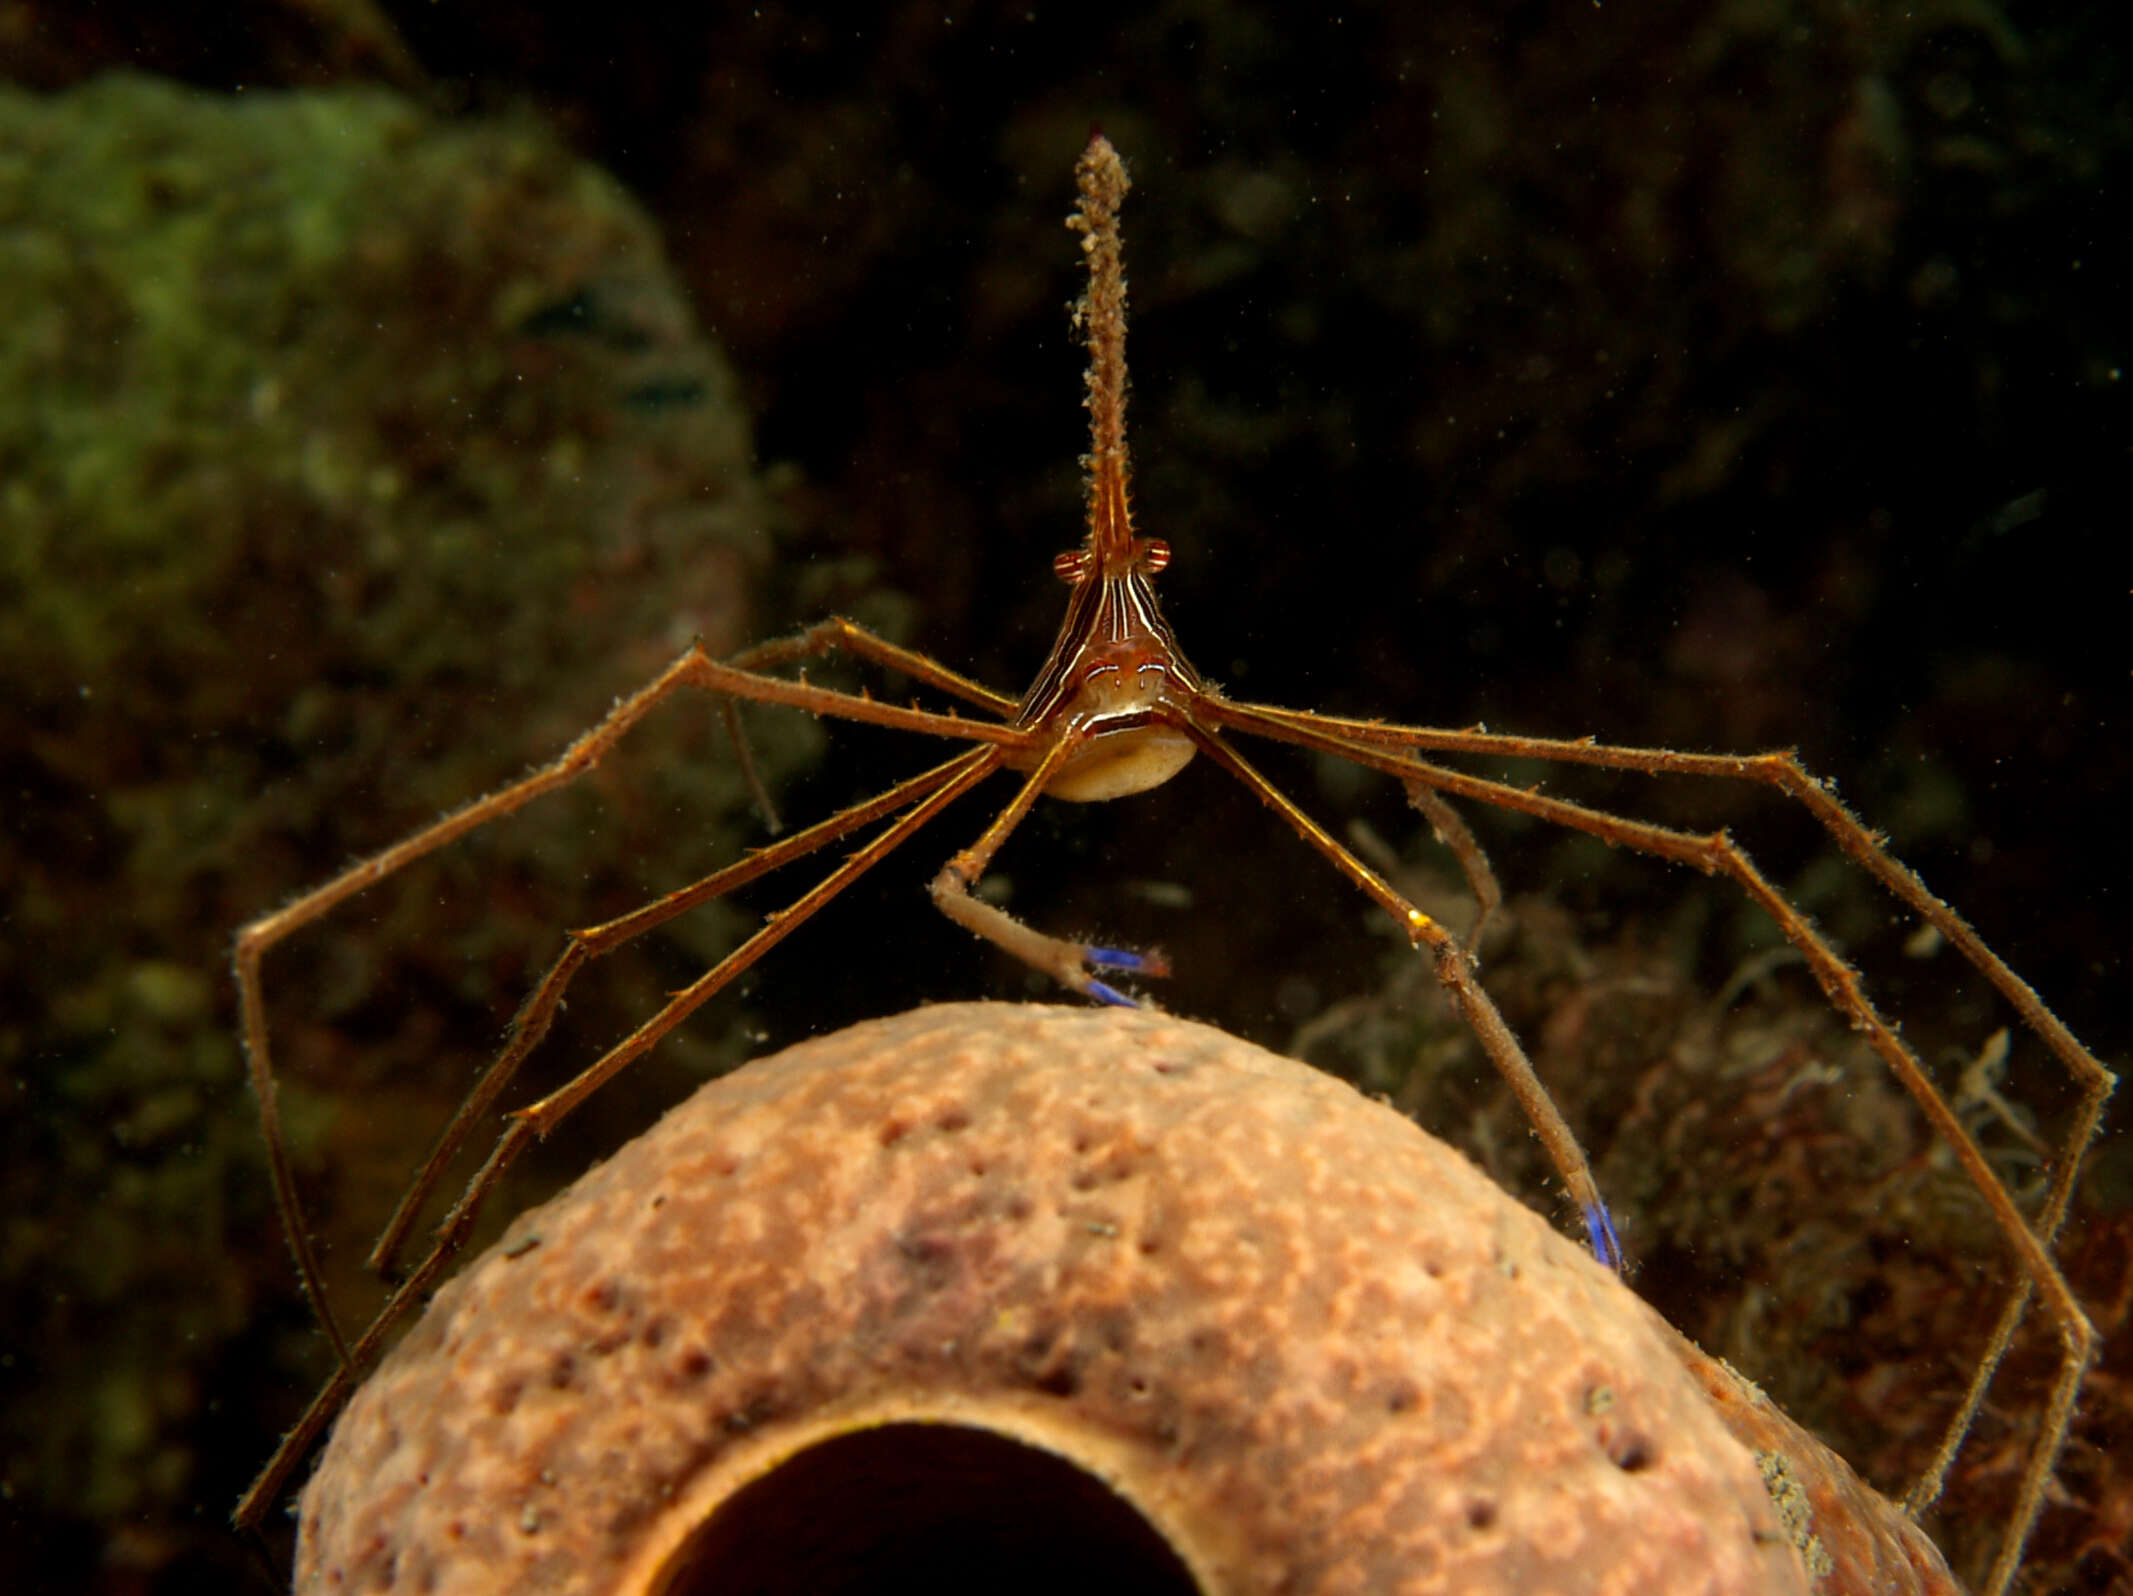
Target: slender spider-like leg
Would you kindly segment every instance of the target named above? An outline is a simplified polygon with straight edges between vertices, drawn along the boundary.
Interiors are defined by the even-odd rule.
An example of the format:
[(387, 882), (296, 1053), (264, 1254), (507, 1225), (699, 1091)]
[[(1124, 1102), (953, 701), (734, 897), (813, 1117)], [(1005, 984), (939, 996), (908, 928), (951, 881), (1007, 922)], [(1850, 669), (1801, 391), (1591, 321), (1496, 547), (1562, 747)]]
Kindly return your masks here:
[(968, 750), (928, 775), (950, 772), (946, 780), (912, 810), (851, 855), (791, 906), (768, 916), (763, 927), (596, 1062), (560, 1088), (528, 1107), (513, 1111), (514, 1131), (523, 1126), (545, 1138), (562, 1118), (628, 1064), (647, 1051), (696, 1008), (757, 961), (852, 882), (944, 809), (1000, 768), (1005, 756), (997, 746)]
[(1436, 839), (1454, 855), (1477, 902), (1477, 915), (1464, 940), (1470, 959), (1477, 963), (1483, 934), (1502, 904), (1501, 890), (1483, 848), (1457, 811), (1430, 787), (1417, 781), (1402, 784), (1411, 805), (1426, 818)]
[(1416, 745), (1431, 736), (1475, 752), (1536, 754), (1558, 745), (1579, 762), (1660, 773), (1719, 774), (1764, 780), (1798, 797), (1851, 855), (1966, 952), (2062, 1059), (2086, 1061), (2071, 1071), (2085, 1089), (2074, 1127), (2062, 1148), (2040, 1220), (2033, 1229), (1919, 1061), (1870, 1000), (1857, 973), (1723, 831), (1704, 836), (1640, 822), (1429, 764), (1386, 748), (1395, 738), (1324, 731), (1297, 714), (1210, 701), (1206, 711), (1225, 725), (1339, 756), (1398, 777), (1591, 834), (1604, 841), (1732, 879), (1773, 921), (1806, 961), (1831, 1003), (1862, 1033), (1949, 1149), (1985, 1202), (2025, 1276), (1995, 1327), (1965, 1400), (1911, 1497), (1922, 1506), (1931, 1501), (1963, 1441), (2033, 1291), (2042, 1295), (2061, 1334), (2062, 1356), (2001, 1548), (1983, 1588), (1996, 1596), (2011, 1582), (2068, 1431), (2083, 1378), (2093, 1356), (2096, 1333), (2049, 1249), (2064, 1215), (2073, 1180), (2115, 1078), (2072, 1037), (2029, 988), (1911, 871), (1888, 856), (1868, 830), (1788, 754), (1737, 758), (1607, 749), (1581, 743), (1556, 745), (1470, 733), (1430, 733), (1402, 727), (1398, 747)]
[(247, 923), (237, 934), (233, 956), (249, 1079), (258, 1107), (277, 1203), (303, 1289), (341, 1364), (349, 1362), (349, 1348), (327, 1299), (282, 1134), (277, 1089), (269, 1046), (261, 965), (268, 950), (350, 898), (424, 856), (570, 782), (594, 768), (630, 730), (663, 701), (685, 687), (891, 727), (1013, 747), (1027, 743), (1029, 734), (1011, 727), (879, 703), (864, 694), (847, 694), (721, 665), (694, 644), (651, 681), (623, 699), (554, 760), (357, 863), (278, 910)]
[(1002, 910), (975, 897), (970, 890), (998, 850), (1060, 769), (1094, 734), (1073, 727), (1060, 736), (1046, 752), (1015, 797), (971, 847), (955, 855), (935, 877), (929, 890), (937, 907), (958, 924), (1081, 995), (1115, 1006), (1136, 1006), (1136, 1001), (1089, 974), (1089, 965), (1160, 977), (1169, 973), (1167, 961), (1157, 954), (1137, 954), (1092, 946), (1040, 933)]
[(955, 777), (967, 754), (908, 780), (746, 858), (600, 926), (569, 932), (567, 945), (513, 1018), (505, 1046), (461, 1103), (374, 1244), (366, 1265), (382, 1275), (389, 1272), (442, 1174), (477, 1124), (489, 1112), (521, 1065), (546, 1036), (569, 982), (586, 963), (695, 907), (725, 895), (778, 868), (921, 799)]
[(759, 930), (671, 999), (661, 1009), (560, 1089), (510, 1116), (511, 1123), (434, 1232), (430, 1248), (368, 1326), (241, 1499), (232, 1518), (239, 1529), (255, 1529), (300, 1458), (308, 1451), (394, 1326), (421, 1299), (465, 1239), (488, 1192), (527, 1145), (546, 1136), (575, 1107), (659, 1041), (861, 875), (999, 767), (1004, 757), (996, 746), (968, 750), (917, 781), (941, 778), (923, 799), (784, 910), (771, 914)]
[(265, 953), (294, 932), (324, 916), (343, 901), (421, 857), (571, 781), (595, 765), (642, 717), (686, 683), (693, 648), (641, 689), (621, 702), (556, 760), (519, 781), (475, 801), (346, 870), (282, 908), (245, 924), (235, 939), (234, 962), (250, 1082), (259, 1111), (278, 1208), (295, 1260), (302, 1288), (343, 1369), (350, 1365), (349, 1349), (328, 1302), (307, 1226), (304, 1222), (281, 1128), (277, 1087), (269, 1049), (261, 965)]
[(790, 636), (758, 643), (730, 657), (727, 663), (734, 668), (758, 671), (799, 660), (823, 657), (839, 651), (877, 664), (1007, 719), (1016, 714), (1018, 702), (944, 666), (928, 656), (896, 644), (843, 617), (835, 615)]
[[(2098, 1132), (2103, 1108), (2116, 1083), (2114, 1075), (2064, 1026), (2029, 985), (2002, 960), (1952, 907), (1929, 890), (1913, 870), (1888, 853), (1880, 836), (1856, 817), (1790, 750), (1746, 756), (1688, 754), (1665, 749), (1619, 748), (1594, 743), (1424, 729), (1421, 736), (1398, 739), (1405, 747), (1538, 758), (1660, 775), (1673, 774), (1755, 782), (1772, 788), (1806, 808), (1843, 851), (1942, 936), (1988, 980), (2073, 1077), (2081, 1098), (2052, 1164), (2052, 1178), (2035, 1227), (2047, 1247), (2055, 1245), (2083, 1158)], [(1918, 1514), (1937, 1500), (1960, 1441), (1980, 1409), (1994, 1373), (2028, 1307), (2033, 1284), (2026, 1276), (2006, 1305), (1949, 1432), (1950, 1439), (1905, 1497), (1907, 1509)], [(1360, 740), (1379, 742), (1383, 728), (1353, 723)]]
[(1465, 947), (1435, 920), (1421, 911), (1301, 809), (1298, 805), (1212, 731), (1188, 720), (1186, 730), (1201, 751), (1231, 773), (1352, 882), (1395, 918), (1412, 943), (1430, 947), (1436, 974), (1518, 1100), (1583, 1216), (1593, 1253), (1618, 1273), (1625, 1266), (1618, 1238), (1583, 1151), (1499, 1010), (1473, 973)]
[(783, 830), (782, 816), (763, 778), (751, 744), (748, 740), (740, 717), (737, 702), (731, 698), (720, 698), (718, 708), (722, 725), (750, 800), (769, 835), (776, 836)]
[[(727, 666), (755, 672), (840, 651), (879, 664), (989, 711), (1004, 720), (1014, 717), (1018, 702), (939, 664), (929, 657), (893, 643), (843, 617), (833, 616), (790, 636), (753, 645), (726, 659)], [(780, 815), (757, 771), (753, 752), (742, 728), (736, 700), (722, 699), (720, 709), (726, 732), (754, 803), (773, 836), (783, 829)]]
[(1657, 775), (1677, 775), (1751, 782), (1770, 787), (1804, 807), (1845, 854), (1941, 935), (2000, 992), (2019, 1017), (2061, 1062), (2075, 1083), (2081, 1099), (2053, 1160), (2053, 1175), (2037, 1227), (2048, 1244), (2056, 1240), (2082, 1160), (2097, 1133), (2104, 1105), (2117, 1079), (2064, 1025), (2029, 985), (2006, 964), (1952, 907), (1931, 891), (1916, 873), (1886, 850), (1883, 838), (1858, 818), (1788, 750), (1745, 756), (1683, 753), (1667, 749), (1627, 748), (1600, 744), (1590, 739), (1566, 740), (1407, 726), (1310, 714), (1271, 706), (1224, 705), (1222, 709), (1247, 708), (1249, 713), (1308, 732), (1400, 751), (1420, 750), (1531, 758)]

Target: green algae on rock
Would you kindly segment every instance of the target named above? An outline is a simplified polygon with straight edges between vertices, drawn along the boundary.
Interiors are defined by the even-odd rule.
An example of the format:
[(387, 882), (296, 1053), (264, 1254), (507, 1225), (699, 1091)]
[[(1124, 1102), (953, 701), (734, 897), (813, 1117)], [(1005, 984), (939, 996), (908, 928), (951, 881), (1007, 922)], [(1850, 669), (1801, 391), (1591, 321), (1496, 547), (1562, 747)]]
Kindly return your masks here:
[[(383, 91), (215, 96), (121, 75), (49, 99), (0, 89), (0, 756), (11, 822), (0, 830), (0, 1066), (20, 1085), (0, 1141), (10, 1219), (0, 1289), (37, 1337), (1, 1374), (11, 1492), (65, 1516), (135, 1520), (144, 1547), (184, 1535), (180, 1505), (249, 1467), (316, 1371), (269, 1209), (221, 971), (232, 926), (343, 861), (547, 754), (696, 635), (720, 651), (777, 623), (756, 612), (772, 522), (731, 368), (695, 325), (652, 225), (620, 187), (533, 123), (445, 122)], [(371, 1224), (368, 1189), (405, 1170), (461, 1088), (464, 1058), (494, 1035), (491, 983), (551, 951), (558, 883), (579, 908), (635, 890), (628, 858), (658, 854), (664, 871), (735, 851), (754, 831), (710, 714), (650, 726), (620, 760), (633, 808), (544, 834), (542, 850), (378, 901), (357, 945), (324, 937), (282, 967), (316, 1027), (288, 1042), (294, 1113), (324, 1213)], [(805, 756), (814, 732), (798, 718), (762, 728), (773, 773)], [(232, 1361), (282, 1371), (287, 1390), (231, 1389), (214, 1371)], [(365, 1006), (395, 982), (433, 999), (399, 1020)], [(231, 1458), (202, 1456), (209, 1401), (233, 1407), (215, 1426)], [(391, 1081), (359, 1115), (349, 1088)]]

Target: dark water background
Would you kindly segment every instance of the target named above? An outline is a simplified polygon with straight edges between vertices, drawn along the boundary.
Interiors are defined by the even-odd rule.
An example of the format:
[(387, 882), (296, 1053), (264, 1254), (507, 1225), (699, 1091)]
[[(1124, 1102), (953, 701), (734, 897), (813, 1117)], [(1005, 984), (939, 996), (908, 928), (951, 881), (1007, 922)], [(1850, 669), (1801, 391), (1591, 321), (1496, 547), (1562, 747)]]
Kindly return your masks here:
[[(274, 140), (250, 148), (247, 211), (211, 157), (58, 222), (12, 205), (0, 228), (79, 246), (38, 281), (96, 283), (127, 236), (197, 215), (195, 294), (228, 291), (178, 370), (158, 369), (122, 303), (50, 288), (9, 324), (8, 502), (5, 760), (7, 1184), (4, 1512), (38, 1589), (181, 1592), (249, 1578), (221, 1518), (321, 1367), (263, 1196), (220, 961), (234, 925), (552, 750), (697, 632), (727, 647), (842, 608), (1011, 693), (1043, 658), (1061, 598), (1047, 562), (1077, 539), (1082, 438), (1068, 172), (1093, 122), (1127, 154), (1137, 515), (1176, 550), (1162, 592), (1194, 663), (1235, 694), (1337, 712), (1703, 750), (1795, 745), (2108, 1061), (2126, 1061), (2128, 620), (2128, 77), (2111, 7), (1853, 5), (1360, 7), (1307, 23), (1274, 6), (887, 6), (835, 25), (774, 5), (693, 16), (570, 4), (71, 6), (0, 4), (0, 75), (21, 90), (14, 179), (110, 136), (136, 168), (217, 114), (288, 91), (387, 90), (402, 106), (333, 212), (322, 177), (273, 185)], [(352, 1293), (364, 1229), (567, 925), (591, 923), (718, 861), (750, 835), (718, 738), (677, 711), (608, 780), (346, 914), (270, 967), (331, 1269)], [(1381, 999), (1395, 952), (1351, 892), (1211, 770), (1129, 804), (1040, 811), (999, 860), (1017, 907), (1042, 925), (1171, 950), (1170, 1006), (1280, 1048), (1337, 1002)], [(762, 1048), (919, 1001), (1044, 994), (925, 907), (923, 881), (985, 818), (973, 805), (819, 919), (548, 1155), (559, 1179), (712, 1070)], [(1770, 799), (1569, 778), (1558, 789), (1679, 824), (1732, 825), (1858, 956), (1929, 1059), (1974, 1050), (1997, 1020), (1949, 962), (1905, 958), (1906, 925), (1829, 867), (1818, 837)], [(1508, 889), (1567, 911), (1575, 938), (1662, 947), (1688, 983), (1713, 991), (1767, 936), (1723, 895), (1539, 831), (1479, 823)], [(2121, 1589), (2133, 1473), (2123, 1412), (2096, 1410), (2039, 1540), (2035, 1589)], [(824, 814), (924, 759), (892, 737), (784, 730), (759, 727), (791, 816)], [(2123, 1370), (2133, 1162), (2107, 1133), (2069, 1243)], [(737, 916), (631, 957), (588, 986), (558, 1053), (578, 1057), (732, 939)], [(1421, 857), (1423, 829), (1386, 784), (1270, 757), (1315, 811)], [(277, 244), (216, 250), (243, 222), (378, 271), (262, 289)], [(2069, 1097), (2035, 1045), (2017, 1045), (2008, 1092), (2051, 1126)], [(433, 184), (395, 176), (466, 128), (509, 130)], [(133, 428), (225, 383), (248, 403), (213, 423)], [(149, 74), (200, 98), (111, 90), (114, 69)], [(621, 185), (572, 199), (572, 154)]]

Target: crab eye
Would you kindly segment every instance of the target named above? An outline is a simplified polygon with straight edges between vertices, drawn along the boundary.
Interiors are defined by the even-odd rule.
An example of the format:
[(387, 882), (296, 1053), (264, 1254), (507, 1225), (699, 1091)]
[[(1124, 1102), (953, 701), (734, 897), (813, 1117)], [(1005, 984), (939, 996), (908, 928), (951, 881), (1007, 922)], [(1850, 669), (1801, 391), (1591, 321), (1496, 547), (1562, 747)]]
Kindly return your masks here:
[(1087, 580), (1092, 564), (1092, 555), (1086, 547), (1060, 553), (1052, 562), (1053, 573), (1061, 580), (1071, 586), (1079, 585)]
[(1165, 569), (1171, 560), (1171, 548), (1165, 541), (1158, 539), (1138, 540), (1136, 554), (1138, 567), (1142, 573), (1151, 576)]

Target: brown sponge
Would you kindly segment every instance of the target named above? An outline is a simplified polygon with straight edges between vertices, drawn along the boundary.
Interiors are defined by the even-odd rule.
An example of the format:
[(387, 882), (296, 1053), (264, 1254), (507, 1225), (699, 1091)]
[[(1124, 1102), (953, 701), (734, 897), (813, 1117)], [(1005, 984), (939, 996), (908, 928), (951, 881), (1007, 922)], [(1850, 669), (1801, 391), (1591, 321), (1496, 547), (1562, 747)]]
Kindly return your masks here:
[(840, 1591), (867, 1588), (1249, 1592), (1730, 1592), (1954, 1589), (1921, 1535), (1715, 1365), (1689, 1362), (1667, 1328), (1609, 1273), (1416, 1126), (1336, 1080), (1207, 1028), (1144, 1012), (985, 1004), (932, 1007), (804, 1044), (707, 1086), (622, 1153), (534, 1212), (448, 1287), (350, 1405), (302, 1502), (298, 1590), (464, 1592)]

